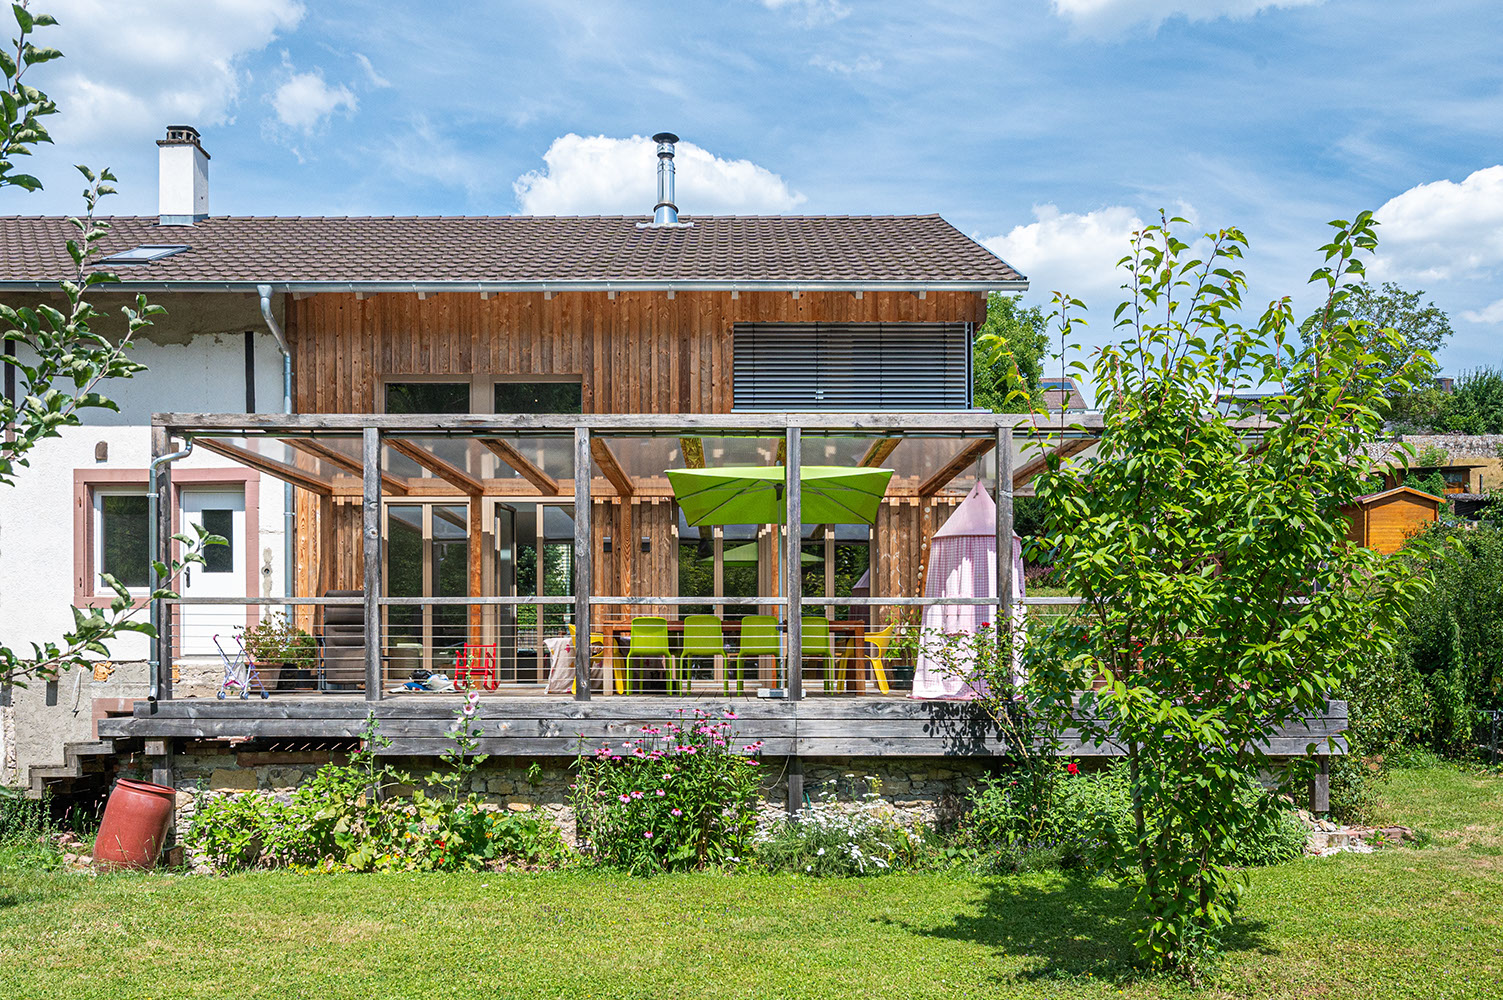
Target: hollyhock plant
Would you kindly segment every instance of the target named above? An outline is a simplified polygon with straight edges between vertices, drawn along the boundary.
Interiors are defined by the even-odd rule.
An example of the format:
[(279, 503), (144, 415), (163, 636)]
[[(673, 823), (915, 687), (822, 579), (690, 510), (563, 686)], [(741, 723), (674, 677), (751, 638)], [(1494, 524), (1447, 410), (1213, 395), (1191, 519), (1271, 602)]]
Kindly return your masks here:
[(639, 874), (692, 869), (731, 862), (747, 853), (762, 793), (756, 756), (760, 743), (737, 748), (728, 712), (717, 718), (697, 709), (691, 714), (680, 711), (678, 723), (642, 726), (638, 737), (579, 755), (575, 765), (579, 774), (573, 793), (581, 848), (602, 864)]

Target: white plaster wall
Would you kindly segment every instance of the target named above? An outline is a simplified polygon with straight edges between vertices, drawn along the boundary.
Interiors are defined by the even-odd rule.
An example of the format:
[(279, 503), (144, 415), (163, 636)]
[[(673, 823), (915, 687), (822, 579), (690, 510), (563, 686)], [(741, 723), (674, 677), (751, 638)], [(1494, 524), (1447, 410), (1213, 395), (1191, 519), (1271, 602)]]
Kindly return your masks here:
[[(59, 640), (72, 621), (74, 545), (74, 469), (146, 469), (150, 460), (150, 419), (154, 412), (245, 412), (245, 333), (197, 333), (163, 323), (158, 338), (138, 342), (132, 356), (149, 368), (129, 380), (113, 381), (101, 388), (120, 405), (120, 412), (83, 411), (84, 426), (64, 429), (60, 437), (42, 442), (30, 455), (30, 467), (20, 471), (14, 487), (0, 487), (0, 635), (11, 648), (28, 649), (31, 642)], [(28, 766), (62, 763), (62, 742), (92, 738), (89, 704), (95, 684), (86, 676), (82, 682), (83, 709), (73, 706), (75, 678), (69, 674), (47, 698), (38, 690), (0, 695), (0, 782), (24, 781)], [(259, 596), (283, 594), (284, 490), (281, 481), (260, 477), (259, 540), (255, 551), (247, 554), (259, 569)], [(258, 332), (255, 336), (256, 411), (277, 413), (283, 408), (281, 356), (270, 333)], [(116, 661), (143, 660), (149, 655), (146, 637), (126, 634), (110, 646)], [(225, 458), (200, 450), (174, 467), (240, 468)], [(264, 326), (249, 323), (254, 314), (225, 322), (264, 332)], [(107, 446), (107, 461), (95, 462), (96, 444)], [(133, 677), (138, 669), (121, 670)]]

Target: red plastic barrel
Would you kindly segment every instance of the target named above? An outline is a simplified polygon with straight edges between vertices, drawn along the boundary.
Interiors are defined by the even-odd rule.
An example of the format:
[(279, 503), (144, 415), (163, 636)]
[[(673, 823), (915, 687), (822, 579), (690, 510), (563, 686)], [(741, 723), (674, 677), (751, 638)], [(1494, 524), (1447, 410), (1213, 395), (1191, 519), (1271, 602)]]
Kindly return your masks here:
[(154, 867), (162, 850), (175, 806), (175, 792), (172, 788), (149, 782), (119, 779), (109, 796), (95, 843), (94, 856), (95, 862), (106, 866), (148, 869)]

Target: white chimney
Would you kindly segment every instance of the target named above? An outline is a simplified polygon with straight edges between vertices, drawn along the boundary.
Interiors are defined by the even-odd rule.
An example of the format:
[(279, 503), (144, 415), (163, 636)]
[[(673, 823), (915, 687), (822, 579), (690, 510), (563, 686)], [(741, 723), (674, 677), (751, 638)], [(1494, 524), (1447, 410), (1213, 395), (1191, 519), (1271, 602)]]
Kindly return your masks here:
[(169, 125), (166, 130), (166, 138), (156, 141), (159, 148), (159, 221), (162, 226), (189, 226), (208, 217), (208, 162), (210, 158), (200, 144), (200, 135), (194, 127), (183, 125)]

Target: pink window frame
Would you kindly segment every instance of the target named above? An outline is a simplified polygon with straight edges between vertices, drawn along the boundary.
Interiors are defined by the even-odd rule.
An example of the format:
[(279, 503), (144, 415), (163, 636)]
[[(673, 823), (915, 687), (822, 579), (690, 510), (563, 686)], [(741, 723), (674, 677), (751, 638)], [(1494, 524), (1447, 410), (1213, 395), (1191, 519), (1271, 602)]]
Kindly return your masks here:
[[(98, 574), (94, 564), (94, 540), (93, 496), (96, 489), (135, 486), (146, 490), (149, 474), (145, 468), (111, 469), (74, 469), (74, 606), (79, 607), (109, 607), (114, 595), (96, 593)], [(245, 597), (258, 596), (259, 498), (260, 473), (252, 470), (231, 468), (193, 468), (173, 470), (172, 527), (174, 533), (180, 530), (180, 486), (243, 486), (245, 502)], [(247, 624), (253, 624), (257, 609), (253, 606), (247, 606)]]

